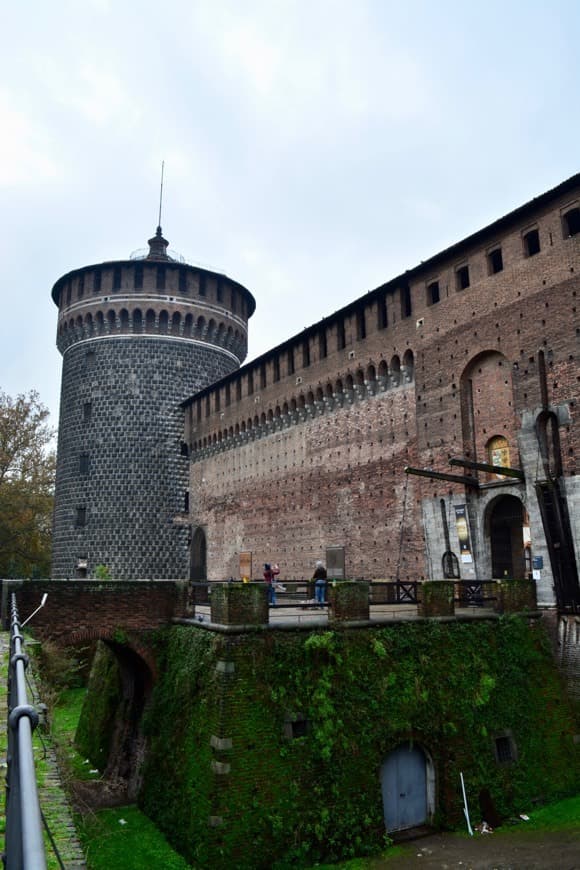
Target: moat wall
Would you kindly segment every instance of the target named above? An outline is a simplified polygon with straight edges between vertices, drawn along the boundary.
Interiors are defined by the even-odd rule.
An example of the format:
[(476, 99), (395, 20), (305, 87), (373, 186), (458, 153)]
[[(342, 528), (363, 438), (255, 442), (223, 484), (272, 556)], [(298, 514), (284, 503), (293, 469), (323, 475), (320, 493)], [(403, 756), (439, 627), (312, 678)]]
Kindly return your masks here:
[[(507, 816), (528, 810), (534, 803), (579, 789), (577, 726), (554, 663), (542, 621), (513, 617), (468, 622), (428, 620), (377, 628), (223, 634), (192, 626), (178, 626), (151, 635), (160, 674), (142, 722), (149, 745), (139, 803), (181, 853), (196, 867), (264, 867), (298, 865), (380, 850), (385, 832), (380, 776), (381, 768), (390, 751), (408, 741), (420, 747), (432, 764), (430, 820), (438, 826), (461, 824), (462, 808), (459, 773), (463, 772), (474, 819), (479, 821), (478, 796), (481, 789), (488, 788), (499, 812)], [(102, 706), (104, 669), (94, 674), (80, 728), (90, 758), (90, 723), (107, 717), (92, 717), (93, 705)], [(514, 760), (498, 763), (497, 740), (508, 736)]]

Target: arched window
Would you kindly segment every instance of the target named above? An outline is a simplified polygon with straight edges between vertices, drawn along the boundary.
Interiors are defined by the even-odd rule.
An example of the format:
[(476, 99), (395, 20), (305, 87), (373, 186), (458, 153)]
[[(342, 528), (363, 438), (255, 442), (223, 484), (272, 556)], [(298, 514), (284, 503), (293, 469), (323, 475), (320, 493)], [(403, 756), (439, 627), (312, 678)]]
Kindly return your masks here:
[(207, 550), (206, 537), (204, 530), (199, 526), (193, 533), (191, 543), (190, 576), (190, 580), (207, 580), (207, 575), (206, 550)]
[(149, 309), (146, 314), (146, 333), (153, 333), (155, 330), (155, 319), (156, 321), (155, 310)]
[[(510, 467), (510, 454), (509, 441), (503, 436), (497, 435), (488, 440), (487, 446), (488, 463), (495, 466)], [(491, 477), (495, 479), (505, 479), (505, 475), (497, 474), (492, 474)]]
[(143, 320), (142, 313), (140, 309), (135, 309), (133, 313), (133, 333), (141, 333), (143, 330)]

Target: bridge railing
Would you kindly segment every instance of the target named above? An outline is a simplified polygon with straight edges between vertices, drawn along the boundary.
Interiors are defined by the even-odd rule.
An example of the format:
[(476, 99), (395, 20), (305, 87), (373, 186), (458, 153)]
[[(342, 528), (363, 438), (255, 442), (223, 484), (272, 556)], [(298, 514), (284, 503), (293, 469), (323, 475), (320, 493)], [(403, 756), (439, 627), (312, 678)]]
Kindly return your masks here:
[(8, 742), (6, 788), (6, 820), (5, 851), (2, 857), (6, 870), (46, 870), (46, 857), (43, 835), (42, 817), (38, 797), (34, 762), (32, 734), (39, 721), (38, 712), (28, 701), (25, 671), (28, 665), (28, 657), (24, 652), (24, 642), (16, 602), (16, 595), (11, 595), (10, 642), (10, 658), (8, 678)]

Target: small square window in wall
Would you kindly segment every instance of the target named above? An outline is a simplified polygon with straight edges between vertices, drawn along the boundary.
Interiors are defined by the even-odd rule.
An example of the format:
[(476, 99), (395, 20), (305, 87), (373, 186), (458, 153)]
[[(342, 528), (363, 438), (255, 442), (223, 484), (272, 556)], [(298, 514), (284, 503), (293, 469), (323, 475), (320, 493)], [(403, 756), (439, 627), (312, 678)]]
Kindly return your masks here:
[(488, 252), (487, 258), (488, 262), (488, 268), (489, 274), (495, 274), (500, 272), (504, 269), (502, 251), (501, 247), (498, 247)]
[(565, 212), (562, 216), (563, 232), (565, 239), (580, 233), (580, 208), (574, 207)]
[(438, 303), (440, 300), (440, 287), (438, 281), (432, 281), (427, 287), (427, 304), (432, 305)]
[(466, 289), (470, 286), (470, 281), (469, 268), (466, 264), (465, 266), (458, 267), (456, 271), (456, 289), (459, 291)]
[(87, 518), (87, 510), (86, 506), (78, 506), (76, 509), (75, 523), (76, 527), (82, 527), (86, 526)]
[(534, 256), (540, 252), (540, 238), (538, 229), (532, 229), (524, 234), (523, 239), (524, 253), (526, 257)]
[(505, 733), (498, 735), (494, 738), (494, 751), (496, 762), (502, 765), (510, 764), (517, 761), (517, 748), (510, 732), (505, 732)]

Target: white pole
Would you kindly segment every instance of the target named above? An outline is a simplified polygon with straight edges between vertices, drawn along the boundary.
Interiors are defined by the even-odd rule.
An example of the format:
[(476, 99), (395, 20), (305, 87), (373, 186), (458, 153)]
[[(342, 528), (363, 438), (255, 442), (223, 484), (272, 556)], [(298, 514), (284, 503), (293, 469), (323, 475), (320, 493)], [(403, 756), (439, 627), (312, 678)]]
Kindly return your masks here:
[(464, 806), (464, 813), (466, 820), (468, 829), (470, 836), (473, 836), (473, 831), (471, 825), (469, 816), (469, 812), (466, 794), (464, 782), (463, 774), (464, 773), (460, 772), (460, 777), (463, 796)]

